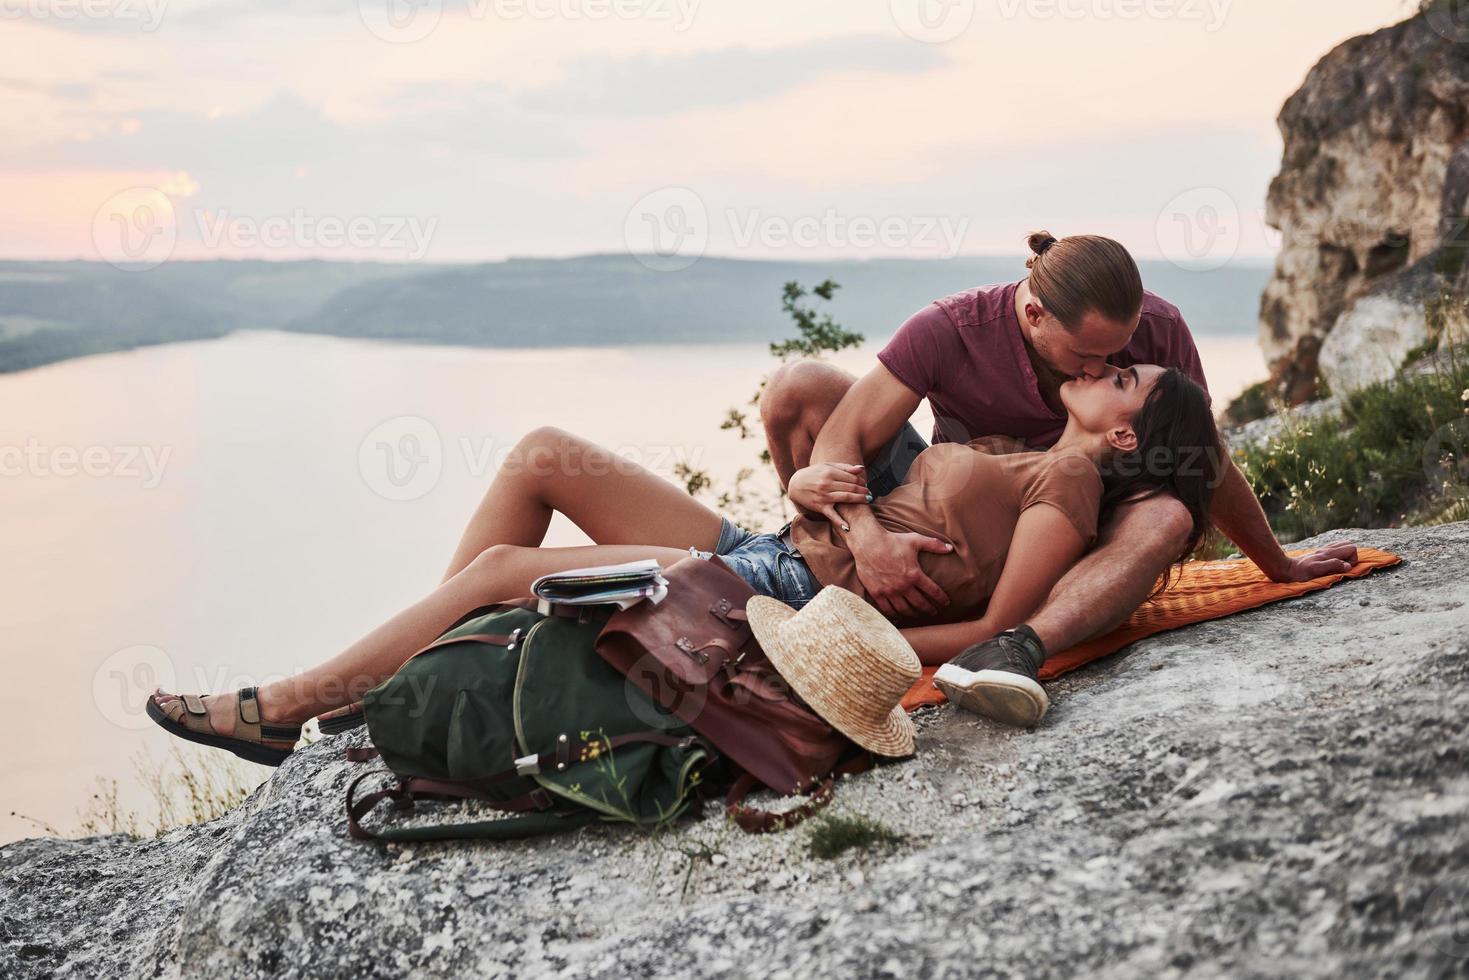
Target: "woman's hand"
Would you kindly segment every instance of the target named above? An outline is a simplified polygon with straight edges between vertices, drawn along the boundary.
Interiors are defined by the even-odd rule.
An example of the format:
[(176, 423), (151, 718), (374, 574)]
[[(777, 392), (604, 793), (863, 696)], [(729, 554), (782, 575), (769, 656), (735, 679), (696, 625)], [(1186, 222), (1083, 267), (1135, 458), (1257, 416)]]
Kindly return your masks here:
[(824, 516), (836, 526), (846, 530), (846, 523), (837, 512), (836, 504), (870, 504), (872, 497), (868, 494), (865, 477), (865, 467), (859, 464), (819, 463), (805, 467), (793, 474), (787, 488), (787, 494), (790, 500), (805, 513)]

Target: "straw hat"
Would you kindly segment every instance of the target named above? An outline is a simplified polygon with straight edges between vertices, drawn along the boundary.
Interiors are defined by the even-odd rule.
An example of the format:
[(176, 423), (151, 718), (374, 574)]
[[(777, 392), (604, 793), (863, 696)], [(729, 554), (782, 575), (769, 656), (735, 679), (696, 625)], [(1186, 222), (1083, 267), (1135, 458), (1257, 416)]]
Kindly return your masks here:
[(745, 607), (749, 624), (772, 664), (802, 699), (820, 716), (859, 745), (883, 756), (906, 756), (914, 752), (914, 728), (900, 701), (922, 674), (917, 654), (894, 626), (873, 607), (848, 590), (829, 585), (799, 611), (775, 599), (763, 596), (752, 596)]

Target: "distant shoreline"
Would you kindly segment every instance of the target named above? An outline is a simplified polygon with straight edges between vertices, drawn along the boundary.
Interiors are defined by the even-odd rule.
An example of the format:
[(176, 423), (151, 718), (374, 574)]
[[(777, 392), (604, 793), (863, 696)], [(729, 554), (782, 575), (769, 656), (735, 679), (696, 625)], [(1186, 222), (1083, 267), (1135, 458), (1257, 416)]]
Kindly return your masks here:
[[(810, 287), (829, 277), (841, 285), (829, 309), (842, 325), (870, 337), (889, 336), (909, 315), (937, 298), (978, 285), (1018, 280), (1025, 268), (1019, 258), (816, 260), (735, 260), (705, 257), (686, 269), (659, 273), (628, 254), (561, 259), (518, 259), (469, 265), (419, 265), (322, 261), (206, 260), (168, 262), (148, 271), (126, 272), (101, 262), (0, 262), (0, 375), (93, 355), (184, 341), (219, 338), (239, 330), (275, 330), (350, 338), (496, 349), (620, 348), (674, 344), (767, 343), (788, 337), (791, 327), (779, 306), (780, 289), (791, 280)], [(1141, 262), (1149, 289), (1180, 306), (1197, 336), (1252, 336), (1269, 266), (1241, 263), (1208, 273), (1187, 271), (1169, 263)]]

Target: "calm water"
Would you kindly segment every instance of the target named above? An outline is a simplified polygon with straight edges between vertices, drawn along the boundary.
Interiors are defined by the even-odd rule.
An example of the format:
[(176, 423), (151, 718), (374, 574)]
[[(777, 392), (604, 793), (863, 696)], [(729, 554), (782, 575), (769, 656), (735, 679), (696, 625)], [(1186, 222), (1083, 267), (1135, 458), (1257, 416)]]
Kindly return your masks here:
[[(177, 743), (146, 720), (140, 705), (155, 685), (186, 691), (229, 690), (313, 663), (340, 648), (436, 584), (462, 528), (505, 450), (536, 424), (556, 424), (618, 449), (666, 475), (680, 459), (726, 478), (752, 461), (757, 447), (717, 428), (726, 408), (746, 398), (773, 363), (762, 345), (511, 352), (389, 345), (296, 335), (245, 332), (221, 340), (94, 357), (0, 378), (0, 535), (6, 559), (0, 578), (0, 618), (11, 682), (0, 687), (0, 776), (7, 787), (0, 815), (0, 842), (35, 835), (38, 825), (10, 814), (13, 809), (69, 833), (100, 778), (117, 779), (120, 805), (152, 814), (152, 799), (133, 774), (143, 754), (162, 760)], [(1199, 338), (1204, 361), (1219, 404), (1265, 373), (1253, 337)], [(873, 346), (843, 354), (836, 363), (858, 373), (873, 364)], [(548, 543), (585, 543), (577, 528), (558, 521)]]

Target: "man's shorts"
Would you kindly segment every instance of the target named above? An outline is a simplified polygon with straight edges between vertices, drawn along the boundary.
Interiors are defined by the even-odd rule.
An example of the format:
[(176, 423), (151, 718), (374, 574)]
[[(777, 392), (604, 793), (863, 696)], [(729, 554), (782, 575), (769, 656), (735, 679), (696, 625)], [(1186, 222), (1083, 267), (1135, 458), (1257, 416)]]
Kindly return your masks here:
[(885, 496), (901, 485), (913, 463), (921, 452), (928, 448), (928, 444), (911, 423), (905, 423), (904, 427), (879, 453), (868, 467), (868, 490), (875, 498)]

